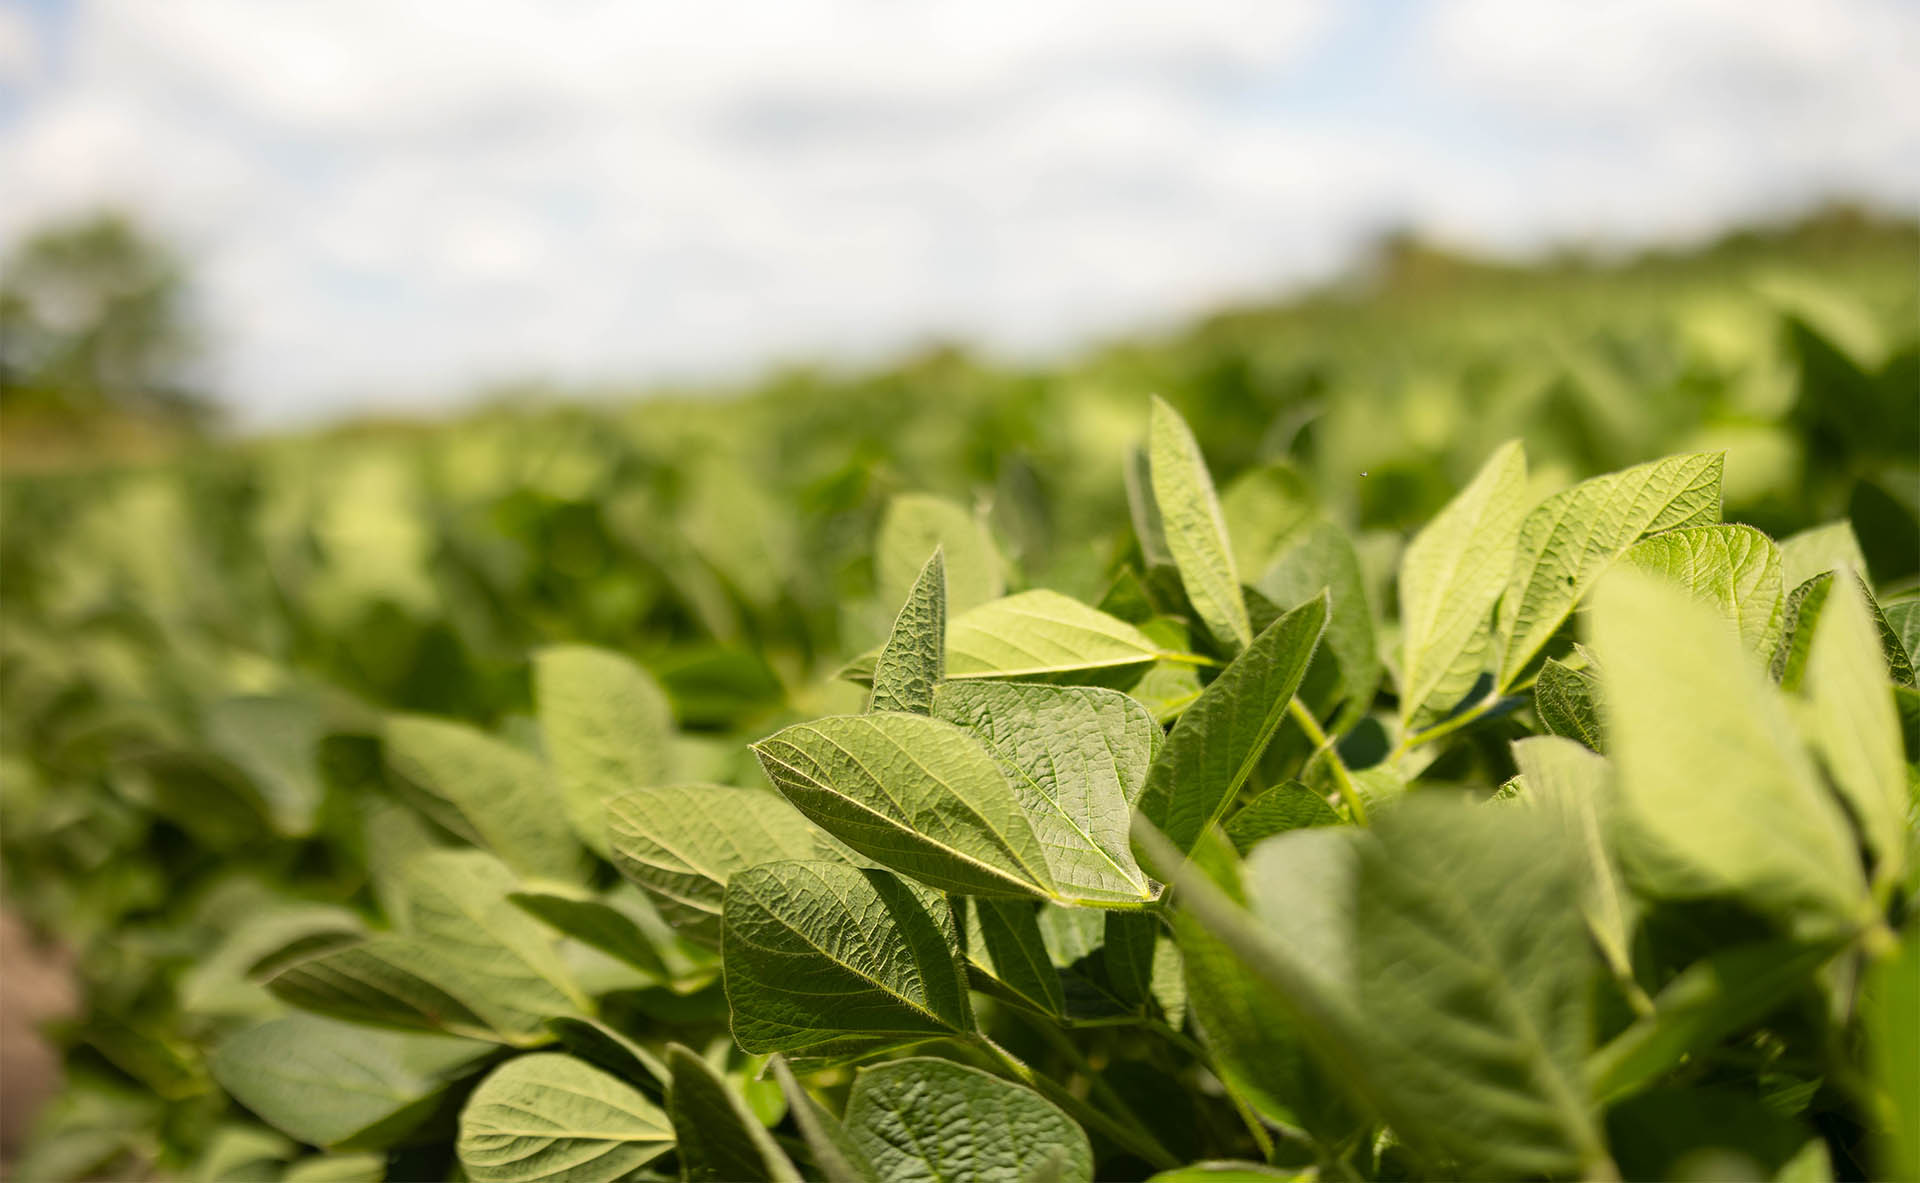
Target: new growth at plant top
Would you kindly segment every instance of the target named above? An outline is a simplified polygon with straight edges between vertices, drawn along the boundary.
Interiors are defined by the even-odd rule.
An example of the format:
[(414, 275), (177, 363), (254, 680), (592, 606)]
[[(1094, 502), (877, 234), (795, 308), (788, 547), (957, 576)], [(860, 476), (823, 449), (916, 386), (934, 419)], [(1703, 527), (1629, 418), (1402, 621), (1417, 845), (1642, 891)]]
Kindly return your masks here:
[[(129, 546), (110, 574), (166, 593), (131, 615), (88, 563), (31, 565), (38, 586), (96, 598), (85, 647), (12, 625), (6, 691), (29, 715), (7, 751), (10, 874), (39, 873), (31, 904), (86, 949), (87, 1010), (70, 1035), (72, 1080), (19, 1169), (25, 1178), (98, 1177), (148, 1166), (201, 1179), (734, 1180), (1567, 1179), (1920, 1177), (1919, 595), (1840, 516), (1781, 535), (1725, 518), (1734, 476), (1725, 448), (1688, 450), (1577, 481), (1517, 439), (1488, 446), (1410, 531), (1316, 490), (1299, 465), (1256, 465), (1218, 489), (1190, 425), (1166, 400), (1128, 397), (1124, 424), (1105, 467), (1131, 529), (1100, 563), (1042, 562), (1044, 527), (902, 488), (847, 541), (806, 549), (745, 499), (679, 502), (739, 511), (650, 537), (650, 574), (573, 580), (620, 516), (569, 516), (603, 474), (563, 448), (477, 520), (438, 500), (423, 514), (356, 519), (337, 502), (259, 499), (261, 530), (298, 525), (259, 584), (208, 589)], [(619, 645), (547, 642), (524, 673), (487, 597), (518, 585), (517, 613), (586, 624), (675, 612), (713, 641), (638, 661)], [(766, 574), (845, 553), (872, 575), (871, 603), (824, 601), (835, 637), (875, 639), (834, 650), (807, 585)], [(1892, 479), (1849, 446), (1813, 442), (1797, 472), (1845, 490)], [(363, 451), (341, 498), (404, 503), (412, 470)], [(165, 538), (187, 501), (135, 480), (118, 503)], [(205, 597), (258, 598), (259, 614), (210, 619)], [(537, 519), (536, 567), (497, 540)], [(1789, 493), (1738, 496), (1789, 517)], [(289, 445), (273, 467), (324, 463)]]

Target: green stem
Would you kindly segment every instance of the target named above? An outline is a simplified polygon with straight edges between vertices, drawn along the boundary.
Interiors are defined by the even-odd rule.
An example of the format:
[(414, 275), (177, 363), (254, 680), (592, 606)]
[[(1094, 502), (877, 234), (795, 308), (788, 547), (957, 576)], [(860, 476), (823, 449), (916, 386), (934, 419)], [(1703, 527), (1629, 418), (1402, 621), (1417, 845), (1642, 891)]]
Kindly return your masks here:
[(1389, 759), (1397, 759), (1415, 748), (1445, 737), (1478, 721), (1496, 707), (1505, 696), (1496, 691), (1464, 711), (1403, 739), (1395, 748)]
[(1130, 1127), (1121, 1123), (1046, 1077), (1040, 1075), (985, 1034), (975, 1031), (970, 1042), (1001, 1065), (1017, 1079), (1068, 1111), (1083, 1124), (1102, 1133), (1114, 1142), (1159, 1170), (1169, 1170), (1181, 1165), (1179, 1160), (1143, 1126)]
[(1288, 711), (1315, 746), (1315, 754), (1325, 753), (1333, 771), (1337, 787), (1353, 821), (1362, 826), (1368, 825), (1366, 809), (1357, 787), (1331, 739), (1299, 697), (1295, 697), (1289, 702)]
[(1273, 1139), (1262, 1119), (1227, 1077), (1216, 1069), (1210, 1057), (1202, 1046), (1168, 1023), (1158, 1019), (1149, 1018), (1141, 1021), (1141, 1026), (1162, 1036), (1186, 1052), (1199, 1063), (1207, 1067), (1220, 1082), (1228, 1097), (1256, 1144), (1264, 1160), (1270, 1164), (1274, 1161), (1276, 1149)]

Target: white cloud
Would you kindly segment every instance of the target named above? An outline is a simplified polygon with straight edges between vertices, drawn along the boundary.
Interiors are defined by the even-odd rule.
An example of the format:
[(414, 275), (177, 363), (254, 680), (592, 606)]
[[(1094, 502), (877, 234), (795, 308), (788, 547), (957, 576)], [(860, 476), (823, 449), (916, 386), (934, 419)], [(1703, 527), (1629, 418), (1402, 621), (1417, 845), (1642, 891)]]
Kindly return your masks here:
[(727, 0), (695, 6), (536, 0), (322, 0), (264, 5), (242, 0), (95, 0), (74, 5), (54, 38), (0, 11), (0, 82), (25, 76), (11, 107), (0, 97), (0, 237), (49, 215), (112, 200), (144, 211), (195, 251), (230, 398), (254, 422), (304, 417), (357, 400), (422, 400), (489, 377), (540, 371), (568, 377), (744, 372), (786, 352), (873, 355), (930, 334), (976, 336), (1002, 348), (1048, 348), (1332, 269), (1364, 233), (1406, 219), (1500, 247), (1576, 232), (1627, 238), (1690, 232), (1840, 185), (1907, 202), (1919, 195), (1914, 12), (1897, 4), (1837, 0), (1808, 19), (1798, 3), (1611, 0), (1575, 7), (1510, 0), (1459, 0), (1402, 21), (1398, 5), (1202, 0), (1175, 5), (1062, 0), (905, 4), (892, 0)]

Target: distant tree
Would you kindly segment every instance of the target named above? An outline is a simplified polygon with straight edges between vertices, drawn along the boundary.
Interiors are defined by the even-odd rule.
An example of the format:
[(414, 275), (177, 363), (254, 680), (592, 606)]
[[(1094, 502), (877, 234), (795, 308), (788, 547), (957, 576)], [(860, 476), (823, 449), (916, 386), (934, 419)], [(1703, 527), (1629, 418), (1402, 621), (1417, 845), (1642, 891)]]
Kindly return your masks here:
[(186, 273), (175, 255), (120, 214), (104, 213), (44, 227), (21, 240), (0, 264), (0, 409), (84, 417), (118, 413), (194, 427), (206, 423), (212, 408), (192, 381), (202, 344), (189, 312)]

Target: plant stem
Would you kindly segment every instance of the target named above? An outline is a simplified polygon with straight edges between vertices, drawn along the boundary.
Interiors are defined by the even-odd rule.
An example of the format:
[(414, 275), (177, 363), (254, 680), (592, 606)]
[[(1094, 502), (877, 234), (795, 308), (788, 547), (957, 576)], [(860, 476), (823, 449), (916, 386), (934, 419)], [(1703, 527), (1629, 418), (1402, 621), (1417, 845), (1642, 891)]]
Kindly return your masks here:
[(1339, 792), (1354, 822), (1363, 826), (1368, 824), (1366, 809), (1357, 787), (1331, 739), (1302, 701), (1297, 696), (1289, 702), (1288, 711), (1316, 747), (1315, 755), (1324, 752), (1329, 760)]
[(1442, 738), (1466, 727), (1482, 718), (1502, 702), (1506, 696), (1496, 691), (1476, 703), (1471, 707), (1432, 726), (1403, 739), (1396, 747), (1389, 758), (1396, 759), (1415, 748)]
[[(1096, 1129), (1114, 1142), (1159, 1170), (1172, 1169), (1180, 1165), (1180, 1161), (1143, 1126), (1130, 1127), (1116, 1120), (1050, 1079), (1036, 1073), (1027, 1065), (982, 1032), (974, 1032), (971, 1042), (1001, 1065), (1017, 1079), (1072, 1113), (1074, 1117), (1092, 1129)], [(1096, 1079), (1090, 1072), (1090, 1084)]]

